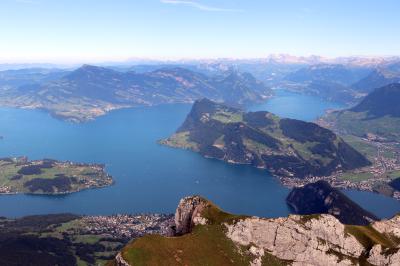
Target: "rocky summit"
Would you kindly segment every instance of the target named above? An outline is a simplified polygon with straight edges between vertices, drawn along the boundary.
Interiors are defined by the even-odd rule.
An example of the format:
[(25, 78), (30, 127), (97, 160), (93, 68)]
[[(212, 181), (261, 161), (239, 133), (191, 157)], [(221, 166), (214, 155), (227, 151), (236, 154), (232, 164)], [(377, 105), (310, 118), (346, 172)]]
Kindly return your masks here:
[(207, 200), (198, 196), (190, 196), (181, 200), (176, 211), (175, 222), (178, 235), (174, 237), (165, 237), (154, 235), (148, 235), (138, 239), (127, 245), (109, 265), (134, 265), (322, 265), (397, 265), (400, 260), (400, 215), (396, 216), (391, 219), (375, 222), (365, 226), (351, 225), (344, 224), (330, 214), (311, 215), (291, 215), (287, 217), (270, 219), (266, 218), (239, 216), (226, 213)]
[(191, 149), (207, 157), (215, 158), (232, 163), (252, 165), (259, 168), (267, 169), (274, 174), (279, 176), (303, 178), (311, 176), (325, 176), (337, 171), (346, 171), (371, 164), (365, 157), (332, 132), (313, 123), (292, 119), (284, 119), (266, 111), (254, 112), (246, 112), (211, 101), (206, 98), (195, 102), (185, 121), (175, 134), (161, 143), (174, 147)]

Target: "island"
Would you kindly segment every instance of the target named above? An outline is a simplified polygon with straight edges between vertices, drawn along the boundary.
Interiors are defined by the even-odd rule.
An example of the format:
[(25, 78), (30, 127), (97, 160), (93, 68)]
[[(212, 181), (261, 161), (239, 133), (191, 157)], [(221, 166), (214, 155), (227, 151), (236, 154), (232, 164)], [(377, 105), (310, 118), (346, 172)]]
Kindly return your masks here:
[(98, 164), (92, 164), (76, 163), (68, 161), (64, 162), (50, 159), (37, 160), (29, 161), (27, 157), (20, 157), (16, 158), (0, 158), (0, 194), (15, 194), (19, 193), (34, 194), (47, 194), (51, 195), (72, 193), (91, 188), (99, 188), (109, 186), (113, 184), (113, 180), (111, 176), (105, 172), (104, 165)]

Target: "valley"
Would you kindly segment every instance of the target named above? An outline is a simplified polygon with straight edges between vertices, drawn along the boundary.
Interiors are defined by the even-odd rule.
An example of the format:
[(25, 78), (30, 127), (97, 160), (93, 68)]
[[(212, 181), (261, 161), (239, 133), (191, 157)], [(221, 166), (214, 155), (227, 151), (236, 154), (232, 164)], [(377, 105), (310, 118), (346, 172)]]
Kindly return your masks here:
[(357, 183), (364, 189), (390, 195), (398, 199), (400, 198), (400, 192), (389, 184), (400, 176), (400, 145), (398, 133), (399, 131), (399, 107), (397, 103), (400, 90), (399, 84), (391, 84), (374, 90), (357, 105), (349, 109), (339, 111), (329, 112), (317, 121), (320, 125), (331, 129), (341, 135), (368, 157), (373, 164), (369, 167), (361, 168), (353, 172), (340, 174), (329, 177), (335, 180), (344, 180), (347, 185), (352, 181)]

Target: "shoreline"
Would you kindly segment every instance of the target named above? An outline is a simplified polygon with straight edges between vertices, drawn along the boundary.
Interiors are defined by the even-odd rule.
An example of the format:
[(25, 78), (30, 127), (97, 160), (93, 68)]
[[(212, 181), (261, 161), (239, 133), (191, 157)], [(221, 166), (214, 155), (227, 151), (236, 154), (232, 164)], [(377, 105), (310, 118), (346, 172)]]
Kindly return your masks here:
[(400, 191), (395, 190), (393, 195), (389, 195), (375, 191), (371, 186), (371, 182), (362, 181), (358, 183), (345, 180), (341, 180), (333, 176), (338, 173), (334, 173), (330, 176), (319, 176), (307, 177), (302, 179), (293, 177), (281, 176), (275, 174), (268, 169), (262, 166), (258, 166), (250, 164), (245, 164), (233, 161), (226, 161), (226, 160), (208, 156), (204, 156), (198, 152), (189, 147), (181, 147), (169, 144), (167, 139), (162, 139), (157, 141), (158, 144), (164, 146), (176, 149), (186, 150), (197, 153), (204, 158), (217, 160), (223, 162), (234, 165), (245, 165), (253, 167), (261, 170), (265, 170), (269, 174), (280, 182), (281, 185), (288, 188), (301, 187), (307, 184), (315, 182), (319, 180), (324, 180), (328, 182), (331, 186), (340, 189), (351, 189), (360, 191), (364, 191), (378, 194), (386, 196), (394, 199), (400, 201)]

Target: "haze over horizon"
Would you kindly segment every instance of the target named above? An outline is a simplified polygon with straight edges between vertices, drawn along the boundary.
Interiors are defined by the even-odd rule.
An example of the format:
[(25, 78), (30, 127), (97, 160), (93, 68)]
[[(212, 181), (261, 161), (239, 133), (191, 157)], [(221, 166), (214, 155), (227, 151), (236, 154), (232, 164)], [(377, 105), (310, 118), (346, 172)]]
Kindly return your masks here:
[(67, 1), (35, 0), (4, 0), (0, 5), (0, 28), (4, 42), (0, 43), (0, 63), (93, 63), (113, 61), (123, 61), (133, 58), (141, 58), (162, 60), (224, 58), (264, 58), (271, 54), (289, 54), (299, 56), (316, 55), (335, 57), (359, 55), (366, 56), (392, 56), (400, 55), (400, 36), (396, 33), (400, 25), (396, 12), (399, 6), (398, 2), (393, 0), (377, 1), (347, 1), (323, 2), (310, 0), (300, 1), (287, 0), (278, 2), (252, 1), (251, 5), (244, 1), (236, 0), (197, 0), (193, 1), (169, 0), (134, 1), (122, 0), (111, 1), (105, 0)]

